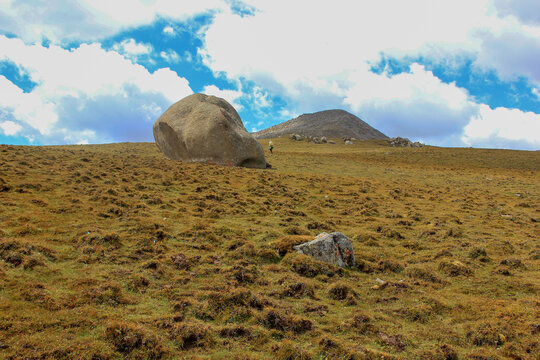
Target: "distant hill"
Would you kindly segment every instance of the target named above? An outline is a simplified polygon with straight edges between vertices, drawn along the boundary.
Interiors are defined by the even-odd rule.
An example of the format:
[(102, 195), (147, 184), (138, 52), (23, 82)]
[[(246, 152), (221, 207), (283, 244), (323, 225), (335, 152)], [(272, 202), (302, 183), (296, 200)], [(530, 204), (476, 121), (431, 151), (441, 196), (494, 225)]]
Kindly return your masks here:
[(309, 114), (304, 114), (296, 118), (260, 131), (252, 134), (257, 138), (261, 139), (281, 137), (291, 134), (298, 134), (304, 136), (314, 136), (318, 137), (325, 136), (330, 138), (349, 137), (355, 138), (360, 140), (381, 139), (387, 139), (388, 137), (356, 116), (344, 110), (327, 110)]

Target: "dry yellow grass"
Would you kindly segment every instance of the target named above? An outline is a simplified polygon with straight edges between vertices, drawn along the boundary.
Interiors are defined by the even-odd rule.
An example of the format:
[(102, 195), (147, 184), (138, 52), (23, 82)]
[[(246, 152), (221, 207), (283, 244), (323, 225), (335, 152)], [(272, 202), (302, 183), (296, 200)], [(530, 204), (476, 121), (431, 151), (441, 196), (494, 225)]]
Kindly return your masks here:
[[(540, 350), (539, 335), (540, 239), (540, 153), (496, 150), (426, 148), (408, 149), (386, 147), (380, 142), (359, 142), (354, 145), (318, 145), (275, 138), (273, 155), (266, 155), (274, 170), (257, 170), (167, 161), (153, 144), (126, 144), (44, 147), (0, 146), (0, 358), (5, 359), (223, 359), (384, 359), (536, 359)], [(341, 231), (352, 239), (359, 265), (353, 269), (341, 270), (288, 251), (291, 245), (324, 231)]]

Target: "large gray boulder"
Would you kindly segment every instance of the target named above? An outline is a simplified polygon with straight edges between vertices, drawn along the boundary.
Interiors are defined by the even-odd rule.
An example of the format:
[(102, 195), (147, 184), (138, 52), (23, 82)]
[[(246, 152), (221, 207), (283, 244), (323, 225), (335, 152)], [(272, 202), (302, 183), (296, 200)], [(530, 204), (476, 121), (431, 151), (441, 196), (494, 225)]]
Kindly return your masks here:
[(351, 267), (355, 265), (355, 258), (352, 244), (348, 237), (339, 232), (334, 232), (332, 233), (320, 233), (314, 240), (293, 247), (293, 249), (302, 254), (310, 256), (317, 260), (323, 261), (329, 263), (342, 267)]
[(177, 102), (167, 109), (154, 123), (153, 132), (156, 144), (166, 157), (170, 159), (191, 162), (201, 162), (232, 166), (242, 166), (252, 168), (268, 168), (262, 147), (252, 135), (247, 132), (237, 112), (226, 100), (213, 96), (209, 96), (202, 94), (193, 94)]

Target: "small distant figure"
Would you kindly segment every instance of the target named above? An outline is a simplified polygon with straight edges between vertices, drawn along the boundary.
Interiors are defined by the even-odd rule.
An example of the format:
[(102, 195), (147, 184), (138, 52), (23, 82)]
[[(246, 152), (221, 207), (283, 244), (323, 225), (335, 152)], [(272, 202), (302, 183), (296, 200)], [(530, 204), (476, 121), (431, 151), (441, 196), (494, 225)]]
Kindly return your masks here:
[(273, 142), (271, 141), (269, 141), (269, 150), (272, 155), (273, 153), (273, 147), (274, 149)]

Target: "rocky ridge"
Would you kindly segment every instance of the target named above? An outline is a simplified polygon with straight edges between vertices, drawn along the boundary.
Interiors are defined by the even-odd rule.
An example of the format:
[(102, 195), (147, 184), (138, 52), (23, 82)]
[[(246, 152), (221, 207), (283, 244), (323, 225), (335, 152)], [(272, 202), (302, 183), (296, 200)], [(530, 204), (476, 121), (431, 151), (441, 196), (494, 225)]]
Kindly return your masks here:
[(356, 116), (344, 110), (327, 110), (309, 114), (304, 114), (296, 118), (260, 131), (253, 133), (255, 138), (262, 139), (282, 137), (292, 134), (298, 134), (302, 137), (333, 138), (354, 138), (360, 140), (383, 139), (389, 139), (386, 135), (371, 126)]

